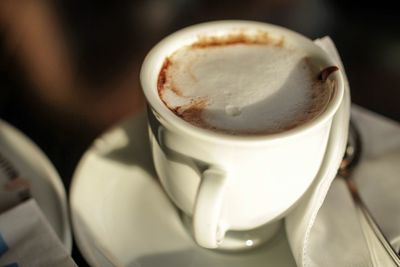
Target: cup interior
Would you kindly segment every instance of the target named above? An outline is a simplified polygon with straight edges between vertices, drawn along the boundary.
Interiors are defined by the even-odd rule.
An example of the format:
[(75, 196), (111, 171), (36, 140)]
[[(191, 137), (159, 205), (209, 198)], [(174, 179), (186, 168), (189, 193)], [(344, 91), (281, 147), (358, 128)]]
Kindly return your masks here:
[(163, 103), (158, 94), (158, 90), (157, 85), (160, 72), (166, 59), (178, 49), (192, 44), (204, 38), (223, 36), (239, 33), (252, 36), (262, 33), (266, 33), (272, 38), (278, 40), (284, 40), (286, 46), (304, 50), (307, 55), (311, 58), (316, 68), (322, 69), (329, 66), (336, 65), (323, 50), (306, 37), (282, 27), (265, 23), (246, 21), (216, 21), (196, 25), (185, 28), (172, 34), (161, 41), (150, 51), (144, 61), (141, 71), (141, 85), (151, 110), (156, 114), (157, 118), (166, 122), (168, 126), (181, 132), (201, 138), (220, 140), (222, 139), (226, 142), (241, 143), (239, 142), (255, 143), (274, 140), (275, 141), (304, 133), (318, 125), (323, 124), (327, 120), (333, 117), (341, 102), (343, 95), (343, 78), (340, 71), (335, 72), (328, 77), (335, 85), (331, 98), (325, 109), (315, 118), (294, 128), (276, 134), (240, 136), (217, 132), (197, 127), (185, 121), (177, 116)]

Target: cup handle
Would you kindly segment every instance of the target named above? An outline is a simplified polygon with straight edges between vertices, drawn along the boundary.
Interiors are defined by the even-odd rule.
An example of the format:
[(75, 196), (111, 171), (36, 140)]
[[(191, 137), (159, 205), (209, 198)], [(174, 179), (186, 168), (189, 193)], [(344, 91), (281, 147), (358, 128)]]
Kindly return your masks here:
[(220, 219), (223, 203), (224, 196), (226, 189), (226, 175), (224, 171), (214, 168), (210, 168), (203, 172), (202, 177), (197, 195), (194, 211), (193, 220), (193, 226), (195, 241), (201, 246), (207, 248), (217, 248), (220, 241), (222, 241), (226, 231), (220, 223)]

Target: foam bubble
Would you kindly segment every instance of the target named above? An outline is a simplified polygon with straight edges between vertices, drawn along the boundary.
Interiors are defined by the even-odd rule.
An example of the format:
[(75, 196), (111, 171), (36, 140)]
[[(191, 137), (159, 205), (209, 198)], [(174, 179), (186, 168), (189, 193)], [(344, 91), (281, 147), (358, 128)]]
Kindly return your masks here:
[(241, 107), (236, 106), (228, 104), (225, 108), (225, 111), (227, 115), (232, 116), (237, 116), (241, 115), (242, 109), (241, 111)]

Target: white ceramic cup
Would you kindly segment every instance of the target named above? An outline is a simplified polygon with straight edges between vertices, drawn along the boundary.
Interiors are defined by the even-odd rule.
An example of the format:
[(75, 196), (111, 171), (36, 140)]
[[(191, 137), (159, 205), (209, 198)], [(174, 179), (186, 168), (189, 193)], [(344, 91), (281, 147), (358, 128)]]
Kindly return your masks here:
[[(271, 231), (263, 231), (262, 226), (272, 224), (269, 228), (276, 232), (277, 225), (275, 222), (284, 217), (299, 200), (312, 183), (318, 171), (324, 155), (333, 117), (342, 101), (344, 90), (342, 74), (339, 70), (328, 77), (335, 84), (334, 92), (327, 107), (318, 117), (295, 128), (281, 133), (262, 136), (238, 136), (215, 132), (194, 126), (177, 116), (165, 106), (159, 97), (157, 87), (158, 76), (166, 58), (181, 47), (192, 44), (202, 36), (226, 35), (237, 31), (254, 33), (262, 30), (273, 36), (283, 36), (285, 41), (293, 44), (306, 52), (321, 69), (335, 64), (323, 51), (310, 40), (285, 28), (263, 23), (244, 21), (217, 21), (192, 26), (179, 31), (165, 38), (152, 49), (146, 57), (141, 70), (141, 85), (148, 103), (149, 130), (155, 167), (164, 189), (175, 204), (187, 217), (192, 218), (194, 240), (202, 247), (213, 248), (239, 249), (255, 245), (255, 238), (258, 244), (271, 236)], [(230, 238), (227, 231), (234, 233)]]

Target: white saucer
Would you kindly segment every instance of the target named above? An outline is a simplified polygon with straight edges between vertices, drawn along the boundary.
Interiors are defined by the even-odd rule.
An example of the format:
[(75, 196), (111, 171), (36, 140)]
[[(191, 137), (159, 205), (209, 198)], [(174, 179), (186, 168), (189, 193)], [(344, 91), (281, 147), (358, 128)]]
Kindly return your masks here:
[(18, 130), (4, 121), (0, 120), (0, 153), (18, 172), (20, 176), (29, 181), (30, 187), (30, 195), (34, 198), (58, 236), (69, 252), (71, 252), (72, 246), (72, 238), (68, 215), (67, 201), (64, 186), (58, 174), (51, 163), (42, 151), (27, 137)]
[(253, 251), (240, 253), (224, 253), (211, 251), (198, 247), (192, 240), (182, 225), (177, 212), (162, 190), (154, 172), (149, 147), (145, 114), (140, 114), (110, 131), (95, 141), (94, 145), (89, 149), (80, 162), (73, 179), (70, 194), (70, 201), (73, 230), (78, 247), (91, 266), (139, 266), (144, 267), (211, 266), (228, 267), (243, 266), (296, 266), (287, 241), (283, 227), (275, 238), (265, 245)]

